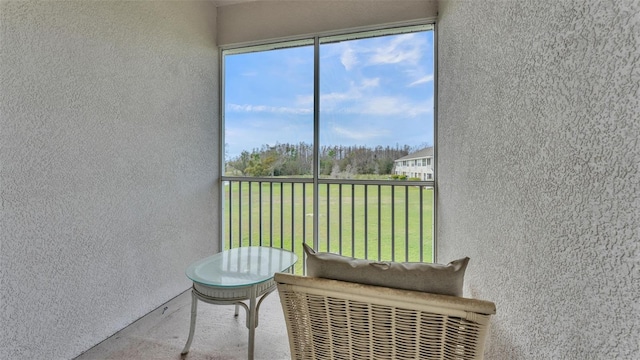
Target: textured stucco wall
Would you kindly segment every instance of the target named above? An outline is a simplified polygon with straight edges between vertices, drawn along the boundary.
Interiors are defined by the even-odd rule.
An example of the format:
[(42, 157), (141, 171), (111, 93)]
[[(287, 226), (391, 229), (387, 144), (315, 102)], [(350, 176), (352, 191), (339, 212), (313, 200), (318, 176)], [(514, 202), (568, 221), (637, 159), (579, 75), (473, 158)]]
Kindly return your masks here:
[(433, 18), (437, 17), (437, 0), (279, 0), (261, 0), (218, 7), (218, 44), (225, 45), (304, 35), (350, 28), (371, 26), (381, 24)]
[(444, 1), (440, 3), (439, 36), (439, 144), (438, 257), (440, 262), (466, 255), (471, 257), (465, 284), (467, 295), (496, 301), (498, 312), (492, 322), (487, 357), (491, 359), (637, 359), (640, 352), (640, 70), (640, 2), (636, 0), (606, 1), (507, 0), (503, 1)]
[(1, 1), (0, 6), (0, 203), (0, 359), (67, 359), (73, 357), (190, 287), (183, 271), (191, 261), (216, 251), (217, 104), (218, 82), (216, 32), (216, 10), (212, 2), (28, 1)]

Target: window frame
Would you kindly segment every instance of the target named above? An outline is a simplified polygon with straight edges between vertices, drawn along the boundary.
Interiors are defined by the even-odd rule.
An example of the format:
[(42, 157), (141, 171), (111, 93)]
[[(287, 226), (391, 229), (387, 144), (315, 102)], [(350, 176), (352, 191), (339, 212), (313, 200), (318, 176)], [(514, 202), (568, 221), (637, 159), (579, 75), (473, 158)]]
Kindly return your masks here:
[[(421, 19), (416, 21), (407, 21), (323, 32), (309, 35), (285, 37), (252, 42), (219, 46), (218, 57), (218, 75), (219, 80), (218, 105), (218, 166), (220, 173), (218, 180), (218, 206), (219, 214), (223, 214), (224, 190), (223, 184), (226, 178), (225, 173), (225, 76), (224, 57), (228, 54), (232, 54), (272, 50), (284, 47), (300, 46), (314, 44), (314, 128), (313, 132), (314, 144), (313, 184), (315, 188), (324, 181), (320, 178), (318, 157), (319, 139), (320, 92), (319, 85), (319, 46), (325, 43), (362, 38), (408, 33), (427, 30), (433, 31), (433, 152), (433, 159), (437, 158), (438, 148), (438, 29), (437, 22), (433, 19)], [(433, 161), (432, 171), (429, 175), (430, 180), (425, 181), (433, 190), (432, 229), (432, 253), (433, 261), (437, 263), (438, 257), (437, 247), (438, 209), (437, 162)], [(218, 238), (222, 240), (224, 231), (223, 216), (218, 216)], [(350, 182), (357, 184), (367, 184), (368, 181), (351, 179)], [(219, 251), (222, 251), (223, 241), (219, 241)], [(317, 212), (317, 200), (314, 204), (314, 212)], [(314, 244), (317, 244), (317, 232), (314, 236)], [(401, 165), (406, 166), (406, 159)], [(431, 158), (426, 160), (431, 164)]]

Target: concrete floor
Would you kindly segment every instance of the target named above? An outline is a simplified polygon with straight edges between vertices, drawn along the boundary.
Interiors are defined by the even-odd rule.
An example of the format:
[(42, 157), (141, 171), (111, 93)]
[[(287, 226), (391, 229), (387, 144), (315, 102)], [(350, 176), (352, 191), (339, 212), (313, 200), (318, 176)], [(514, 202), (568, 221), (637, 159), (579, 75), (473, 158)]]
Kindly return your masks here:
[[(234, 317), (234, 306), (215, 305), (199, 302), (195, 334), (189, 353), (185, 356), (180, 355), (188, 336), (190, 320), (191, 295), (190, 289), (79, 356), (75, 360), (162, 360), (166, 359), (179, 360), (224, 360), (247, 359), (248, 330), (245, 324), (246, 315), (244, 310), (240, 308), (238, 317)], [(279, 360), (290, 359), (290, 355), (286, 327), (277, 291), (267, 296), (260, 307), (259, 324), (256, 329), (255, 352), (255, 359)]]

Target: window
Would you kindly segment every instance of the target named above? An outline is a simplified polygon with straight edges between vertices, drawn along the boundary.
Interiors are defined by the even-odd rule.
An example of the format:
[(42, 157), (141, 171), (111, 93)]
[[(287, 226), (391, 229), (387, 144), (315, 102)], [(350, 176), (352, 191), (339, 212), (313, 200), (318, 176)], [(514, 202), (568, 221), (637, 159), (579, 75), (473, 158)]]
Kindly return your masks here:
[[(425, 162), (417, 154), (434, 146), (434, 42), (433, 25), (427, 24), (310, 38), (222, 50), (223, 85), (221, 142), (223, 146), (221, 165), (223, 169), (225, 225), (221, 227), (229, 245), (253, 244), (254, 238), (291, 244), (300, 236), (306, 243), (308, 233), (312, 233), (314, 246), (326, 241), (325, 249), (334, 249), (330, 239), (352, 236), (351, 244), (340, 240), (339, 250), (372, 255), (367, 236), (377, 237), (377, 252), (372, 256), (396, 258), (396, 247), (404, 241), (404, 260), (430, 259), (430, 252), (420, 250), (418, 259), (412, 256), (413, 237), (432, 241), (433, 181), (427, 181), (413, 168)], [(382, 204), (393, 207), (394, 216), (383, 214)], [(364, 238), (364, 245), (355, 244), (355, 237)], [(392, 238), (399, 234), (403, 237), (396, 244)], [(405, 204), (420, 202), (414, 209)], [(410, 186), (422, 180), (424, 186)], [(411, 160), (398, 160), (411, 154)], [(399, 220), (404, 212), (408, 219)], [(351, 204), (349, 209), (339, 204)], [(390, 235), (380, 234), (389, 229)], [(382, 243), (391, 238), (391, 244)]]
[(311, 176), (313, 171), (314, 116), (313, 111), (314, 74), (313, 59), (313, 41), (288, 43), (281, 48), (264, 50), (260, 47), (226, 52), (224, 58), (224, 133), (225, 175), (261, 177), (268, 176)]
[[(433, 102), (434, 84), (433, 25), (422, 25), (324, 37), (234, 49), (223, 50), (224, 77), (223, 82), (224, 160), (225, 176), (314, 176), (314, 162), (320, 178), (369, 178), (393, 173), (394, 160), (432, 145), (434, 138)], [(318, 46), (318, 63), (317, 84), (314, 75), (315, 41)], [(402, 166), (418, 166), (417, 160), (403, 161)], [(318, 128), (313, 127), (317, 115)]]
[[(356, 179), (387, 175), (391, 173), (394, 160), (433, 144), (433, 33), (432, 25), (384, 30), (319, 38), (319, 116), (320, 178), (349, 178)], [(402, 164), (411, 166), (414, 161)]]

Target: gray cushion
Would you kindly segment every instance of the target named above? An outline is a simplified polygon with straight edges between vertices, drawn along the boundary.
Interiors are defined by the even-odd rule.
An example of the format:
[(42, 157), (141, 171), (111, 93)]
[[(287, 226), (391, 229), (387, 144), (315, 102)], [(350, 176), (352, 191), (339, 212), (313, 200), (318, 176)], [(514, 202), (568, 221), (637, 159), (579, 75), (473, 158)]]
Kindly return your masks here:
[(462, 296), (464, 275), (469, 259), (468, 257), (453, 261), (446, 265), (427, 263), (419, 263), (379, 262), (342, 256), (337, 254), (317, 252), (307, 245), (303, 244), (307, 257), (306, 267), (307, 271), (307, 276), (324, 278), (380, 286), (455, 296)]

